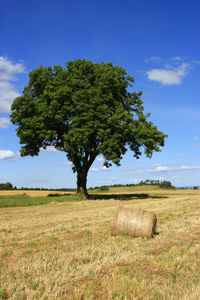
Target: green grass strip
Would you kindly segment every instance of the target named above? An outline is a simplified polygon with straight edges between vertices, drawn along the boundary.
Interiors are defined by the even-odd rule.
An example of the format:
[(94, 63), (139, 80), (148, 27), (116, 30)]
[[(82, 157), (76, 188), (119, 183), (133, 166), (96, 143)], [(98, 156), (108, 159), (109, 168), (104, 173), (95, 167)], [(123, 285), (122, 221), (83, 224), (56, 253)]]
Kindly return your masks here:
[(29, 198), (31, 197), (26, 194), (24, 192), (23, 194), (9, 195), (0, 195), (0, 199), (8, 199), (23, 198)]
[(21, 199), (5, 200), (1, 200), (0, 203), (0, 208), (9, 207), (28, 206), (40, 205), (47, 204), (51, 202), (77, 202), (83, 200), (82, 197), (81, 197), (77, 195), (67, 195), (67, 196), (49, 197), (31, 198)]

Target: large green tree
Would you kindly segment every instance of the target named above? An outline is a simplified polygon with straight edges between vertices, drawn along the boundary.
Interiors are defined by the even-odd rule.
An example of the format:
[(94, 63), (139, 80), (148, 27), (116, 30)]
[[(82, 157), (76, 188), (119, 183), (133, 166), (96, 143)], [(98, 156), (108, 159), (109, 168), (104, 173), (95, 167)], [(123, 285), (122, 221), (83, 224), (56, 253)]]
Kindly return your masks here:
[(160, 151), (160, 147), (164, 145), (165, 134), (157, 129), (152, 122), (146, 120), (150, 114), (143, 114), (143, 102), (140, 98), (141, 93), (132, 91), (134, 79), (122, 68), (109, 63), (95, 63), (84, 60), (68, 61), (65, 69), (60, 66), (46, 67), (41, 66), (29, 73), (30, 81), (23, 91), (23, 95), (16, 98), (12, 105), (11, 122), (18, 126), (17, 134), (20, 139), (21, 149), (21, 156), (38, 155), (41, 148), (45, 148), (50, 145), (61, 151), (66, 152), (68, 160), (72, 162), (72, 170), (77, 173), (77, 192), (82, 192), (87, 195), (87, 174), (96, 157), (101, 154), (105, 160), (104, 165), (108, 167), (113, 163), (119, 166), (121, 159), (128, 149), (132, 149), (134, 157), (138, 158), (143, 154), (151, 158), (153, 151)]

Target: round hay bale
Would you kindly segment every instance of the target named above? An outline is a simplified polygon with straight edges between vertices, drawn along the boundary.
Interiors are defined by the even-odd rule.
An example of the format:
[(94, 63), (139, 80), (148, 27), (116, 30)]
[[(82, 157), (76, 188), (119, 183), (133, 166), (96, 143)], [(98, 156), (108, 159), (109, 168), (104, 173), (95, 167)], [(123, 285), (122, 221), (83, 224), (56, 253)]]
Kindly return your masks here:
[(157, 218), (155, 213), (148, 211), (147, 211), (140, 209), (136, 209), (119, 206), (114, 217), (113, 223), (111, 226), (111, 235), (127, 235), (133, 237), (152, 237), (152, 238), (157, 234), (156, 232)]

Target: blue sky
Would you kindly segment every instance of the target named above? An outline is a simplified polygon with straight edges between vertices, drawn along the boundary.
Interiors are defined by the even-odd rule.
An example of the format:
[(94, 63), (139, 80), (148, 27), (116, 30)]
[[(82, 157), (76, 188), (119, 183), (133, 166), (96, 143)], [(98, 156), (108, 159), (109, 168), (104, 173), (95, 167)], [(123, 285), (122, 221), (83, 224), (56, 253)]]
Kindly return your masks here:
[(134, 90), (143, 92), (142, 98), (144, 102), (145, 112), (151, 112), (151, 120), (157, 125), (160, 130), (169, 135), (166, 144), (161, 153), (155, 153), (151, 159), (142, 157), (138, 160), (133, 158), (131, 152), (127, 152), (121, 163), (121, 167), (104, 168), (101, 156), (95, 161), (88, 175), (88, 186), (123, 183), (136, 183), (142, 180), (149, 179), (170, 180), (175, 186), (183, 186), (200, 185), (200, 87), (199, 83), (200, 73), (200, 49), (199, 34), (200, 24), (199, 17), (200, 1), (173, 1), (147, 0), (101, 1), (33, 0), (8, 0), (1, 2), (0, 15), (0, 163), (0, 182), (11, 182), (18, 187), (76, 187), (76, 176), (72, 173), (70, 165), (66, 158), (65, 153), (57, 152), (50, 148), (46, 151), (41, 151), (38, 157), (27, 157), (21, 158), (18, 153), (20, 147), (14, 126), (9, 122), (10, 106), (13, 100), (22, 93), (23, 88), (28, 82), (28, 73), (39, 66), (65, 65), (67, 61), (82, 58), (96, 62), (111, 62), (126, 69), (129, 75), (134, 76), (135, 80)]

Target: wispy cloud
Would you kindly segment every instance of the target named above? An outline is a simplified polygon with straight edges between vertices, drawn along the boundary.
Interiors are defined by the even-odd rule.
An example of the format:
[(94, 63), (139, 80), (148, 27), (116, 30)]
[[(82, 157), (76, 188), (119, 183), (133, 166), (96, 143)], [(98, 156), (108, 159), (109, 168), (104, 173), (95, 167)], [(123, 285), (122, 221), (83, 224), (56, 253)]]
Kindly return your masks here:
[(142, 181), (142, 179), (136, 178), (130, 181), (132, 182), (130, 183), (137, 184)]
[(21, 73), (24, 73), (25, 69), (24, 65), (21, 63), (17, 63), (15, 64), (13, 63), (5, 57), (0, 57), (0, 113), (9, 113), (11, 105), (14, 99), (20, 95), (17, 91), (14, 84), (10, 82), (18, 80), (17, 79), (17, 75)]
[(183, 58), (179, 56), (177, 56), (169, 58), (173, 61), (181, 61)]
[(93, 172), (103, 171), (107, 171), (113, 169), (111, 168), (112, 167), (108, 168), (105, 166), (101, 167), (94, 167), (89, 170)]
[(152, 69), (146, 72), (148, 79), (158, 82), (164, 85), (174, 85), (181, 84), (183, 80), (183, 79), (187, 74), (188, 69), (190, 68), (190, 64), (188, 63), (183, 63), (177, 67), (173, 68), (174, 67), (170, 68), (169, 67), (164, 69)]
[(200, 166), (195, 166), (183, 165), (176, 167), (174, 167), (164, 166), (159, 165), (154, 167), (148, 168), (146, 168), (135, 170), (132, 172), (130, 173), (133, 175), (138, 175), (159, 174), (167, 174), (173, 172), (191, 171), (196, 171), (200, 170)]
[(40, 148), (41, 151), (50, 152), (54, 152), (52, 153), (57, 152), (61, 152), (58, 150), (53, 146), (47, 146), (46, 149)]
[(161, 57), (157, 56), (152, 56), (150, 57), (145, 59), (145, 62), (148, 63), (154, 61), (160, 61), (161, 59)]
[(200, 64), (200, 61), (198, 60), (193, 60), (193, 63), (196, 64)]
[(110, 181), (119, 181), (121, 179), (117, 177), (112, 177), (111, 176)]
[(9, 150), (0, 150), (0, 160), (5, 161), (13, 161), (17, 160), (17, 158), (14, 153), (13, 151)]
[(74, 166), (73, 165), (73, 163), (69, 161), (66, 162), (62, 164), (65, 166), (70, 167)]
[(10, 119), (8, 118), (3, 117), (1, 118), (0, 119), (0, 127), (1, 129), (5, 129), (8, 128), (9, 124), (10, 126)]

